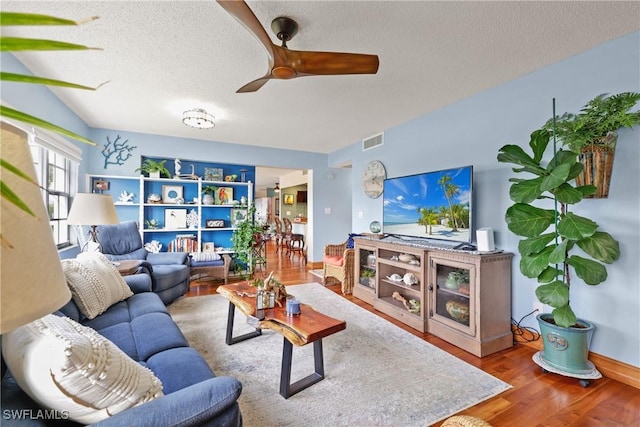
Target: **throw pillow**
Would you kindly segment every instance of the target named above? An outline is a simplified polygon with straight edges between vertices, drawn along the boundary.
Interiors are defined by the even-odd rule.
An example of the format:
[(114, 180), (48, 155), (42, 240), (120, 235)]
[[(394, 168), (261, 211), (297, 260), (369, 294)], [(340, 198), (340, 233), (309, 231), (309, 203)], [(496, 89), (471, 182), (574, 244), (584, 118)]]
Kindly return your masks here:
[(218, 253), (212, 252), (194, 252), (190, 254), (193, 261), (197, 262), (216, 261), (221, 259), (221, 257)]
[(4, 358), (18, 385), (31, 397), (45, 407), (55, 410), (75, 421), (85, 424), (94, 423), (127, 409), (162, 396), (162, 384), (152, 371), (133, 360), (112, 343), (92, 329), (79, 324), (71, 319), (51, 314), (3, 335), (2, 350)]
[(345, 248), (348, 249), (353, 249), (355, 244), (353, 238), (359, 236), (361, 236), (361, 234), (357, 233), (350, 233), (346, 242)]
[(106, 311), (110, 306), (131, 296), (133, 293), (120, 274), (114, 264), (101, 253), (97, 252), (80, 253), (77, 258), (61, 261), (68, 285), (72, 293), (72, 298), (86, 318), (92, 319)]
[(322, 258), (324, 263), (340, 267), (344, 266), (343, 265), (344, 261), (343, 257), (339, 256), (326, 255)]

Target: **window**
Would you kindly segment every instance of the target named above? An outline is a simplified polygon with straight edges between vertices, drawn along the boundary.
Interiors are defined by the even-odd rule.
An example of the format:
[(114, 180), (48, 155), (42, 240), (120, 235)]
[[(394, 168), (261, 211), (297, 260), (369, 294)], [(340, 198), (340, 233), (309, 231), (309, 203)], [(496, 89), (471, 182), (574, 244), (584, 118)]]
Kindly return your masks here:
[(70, 231), (67, 218), (72, 198), (77, 189), (78, 169), (81, 150), (58, 136), (39, 130), (30, 129), (21, 128), (30, 134), (29, 143), (38, 181), (41, 188), (44, 202), (47, 207), (51, 228), (56, 246), (60, 249), (71, 245)]

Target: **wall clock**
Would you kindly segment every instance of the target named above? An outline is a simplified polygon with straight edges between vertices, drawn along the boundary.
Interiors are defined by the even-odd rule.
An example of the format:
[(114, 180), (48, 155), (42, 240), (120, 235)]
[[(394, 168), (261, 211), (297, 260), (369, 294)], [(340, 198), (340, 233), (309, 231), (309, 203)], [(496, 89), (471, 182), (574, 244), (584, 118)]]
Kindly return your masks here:
[(368, 163), (364, 171), (363, 178), (363, 185), (365, 194), (371, 198), (378, 198), (383, 192), (383, 182), (386, 177), (386, 171), (383, 164), (379, 161), (375, 160)]

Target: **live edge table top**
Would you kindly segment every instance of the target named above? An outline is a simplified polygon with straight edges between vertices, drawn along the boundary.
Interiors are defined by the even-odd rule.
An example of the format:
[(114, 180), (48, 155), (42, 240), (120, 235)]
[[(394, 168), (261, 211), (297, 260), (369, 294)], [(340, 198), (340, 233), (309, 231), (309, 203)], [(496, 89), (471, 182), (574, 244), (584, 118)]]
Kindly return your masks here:
[[(346, 322), (325, 315), (315, 310), (311, 305), (301, 304), (301, 314), (295, 316), (287, 315), (283, 302), (283, 307), (277, 306), (271, 309), (265, 309), (265, 318), (261, 320), (256, 319), (257, 325), (252, 324), (255, 328), (276, 330), (294, 345), (302, 346), (316, 341), (340, 331), (346, 329)], [(254, 317), (256, 312), (256, 289), (245, 282), (219, 286), (216, 291), (224, 296), (244, 314), (249, 317)], [(254, 295), (253, 297), (247, 295)]]

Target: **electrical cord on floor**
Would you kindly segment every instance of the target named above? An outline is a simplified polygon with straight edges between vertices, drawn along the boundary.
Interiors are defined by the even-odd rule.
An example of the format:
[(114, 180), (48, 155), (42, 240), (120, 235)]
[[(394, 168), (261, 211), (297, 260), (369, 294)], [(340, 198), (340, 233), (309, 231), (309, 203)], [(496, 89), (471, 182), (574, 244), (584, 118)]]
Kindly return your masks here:
[(525, 318), (539, 311), (536, 309), (522, 317), (519, 321), (515, 321), (513, 318), (511, 319), (513, 335), (514, 335), (514, 344), (519, 343), (524, 343), (537, 341), (540, 337), (540, 333), (535, 329), (531, 327), (521, 325)]

